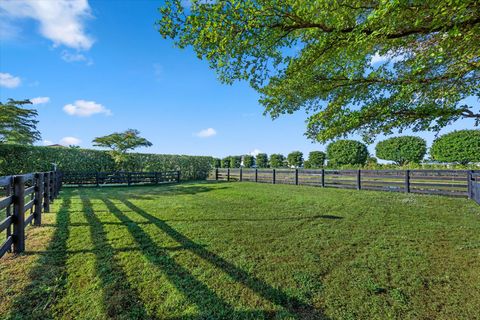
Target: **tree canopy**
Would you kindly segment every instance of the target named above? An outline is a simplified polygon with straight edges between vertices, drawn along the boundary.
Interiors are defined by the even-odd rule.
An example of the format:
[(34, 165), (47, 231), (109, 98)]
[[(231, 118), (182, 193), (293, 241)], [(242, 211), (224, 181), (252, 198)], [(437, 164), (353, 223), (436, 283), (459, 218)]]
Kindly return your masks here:
[(324, 141), (355, 133), (361, 134), (367, 142), (380, 133), (388, 134), (410, 128), (414, 131), (427, 130), (435, 131), (461, 118), (474, 118), (477, 126), (480, 121), (480, 111), (476, 105), (465, 103), (465, 98), (480, 95), (480, 3), (476, 0), (337, 0), (298, 1), (294, 0), (236, 0), (214, 1), (192, 0), (189, 7), (180, 0), (167, 0), (160, 10), (162, 17), (157, 23), (160, 34), (165, 38), (173, 39), (180, 49), (191, 45), (200, 59), (206, 59), (225, 84), (246, 79), (261, 95), (260, 101), (268, 115), (274, 118), (300, 110), (306, 110), (309, 115), (306, 135), (311, 139)]
[(439, 137), (434, 141), (430, 150), (430, 154), (434, 160), (442, 162), (456, 162), (465, 165), (471, 162), (480, 162), (480, 130), (458, 130), (446, 134)]
[(287, 155), (287, 159), (288, 165), (297, 168), (302, 166), (304, 161), (303, 157), (303, 153), (299, 151), (293, 151)]
[(408, 163), (418, 163), (422, 161), (427, 151), (425, 140), (419, 137), (413, 136), (402, 136), (398, 137), (393, 137), (379, 142), (375, 148), (377, 157), (381, 159), (393, 161), (400, 166)]
[(32, 103), (28, 100), (23, 100), (19, 101), (10, 99), (5, 104), (0, 101), (0, 143), (32, 144), (41, 138), (40, 132), (37, 130), (36, 126), (38, 122), (36, 118), (38, 114), (36, 110), (28, 109), (24, 109), (24, 106)]

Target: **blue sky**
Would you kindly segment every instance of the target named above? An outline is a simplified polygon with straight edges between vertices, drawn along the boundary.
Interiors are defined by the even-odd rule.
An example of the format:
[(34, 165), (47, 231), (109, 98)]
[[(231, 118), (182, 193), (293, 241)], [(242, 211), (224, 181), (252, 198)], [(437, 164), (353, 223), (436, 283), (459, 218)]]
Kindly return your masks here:
[[(325, 145), (311, 142), (304, 137), (306, 116), (302, 112), (284, 116), (274, 121), (264, 114), (258, 102), (258, 94), (244, 82), (230, 86), (221, 84), (205, 61), (200, 61), (190, 49), (182, 50), (175, 48), (170, 40), (163, 40), (153, 25), (159, 17), (158, 9), (163, 1), (133, 0), (108, 1), (102, 0), (8, 0), (0, 2), (0, 102), (9, 99), (38, 98), (35, 107), (39, 113), (39, 127), (43, 140), (38, 144), (73, 143), (89, 149), (92, 138), (133, 127), (154, 144), (150, 149), (143, 148), (138, 151), (157, 153), (224, 156), (236, 154), (245, 154), (258, 150), (268, 153), (286, 153), (298, 149), (306, 154), (313, 150), (325, 150)], [(473, 121), (461, 121), (441, 132), (473, 127)], [(422, 133), (430, 144), (435, 133)]]

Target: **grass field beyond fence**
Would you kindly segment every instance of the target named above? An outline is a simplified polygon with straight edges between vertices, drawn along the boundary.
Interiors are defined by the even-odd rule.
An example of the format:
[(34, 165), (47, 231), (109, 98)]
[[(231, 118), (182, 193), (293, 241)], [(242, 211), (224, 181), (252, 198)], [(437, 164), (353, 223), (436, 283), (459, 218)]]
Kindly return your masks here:
[(49, 213), (44, 214), (42, 226), (27, 229), (27, 251), (20, 256), (6, 255), (0, 262), (0, 319), (57, 319), (139, 319), (144, 318), (179, 319), (477, 319), (480, 300), (480, 206), (467, 199), (385, 192), (314, 188), (302, 186), (215, 182), (156, 186), (64, 189)]

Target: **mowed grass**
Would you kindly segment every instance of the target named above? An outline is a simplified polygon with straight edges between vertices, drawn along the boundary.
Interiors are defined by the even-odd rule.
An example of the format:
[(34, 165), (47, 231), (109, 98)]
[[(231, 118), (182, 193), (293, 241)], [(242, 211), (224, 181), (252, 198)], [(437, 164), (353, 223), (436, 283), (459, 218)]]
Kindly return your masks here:
[(0, 319), (140, 319), (144, 318), (177, 319), (479, 319), (480, 301), (480, 206), (466, 199), (368, 191), (344, 190), (282, 185), (244, 183), (191, 183), (153, 187), (63, 189), (60, 198), (55, 201), (52, 212), (45, 215), (42, 227), (28, 227), (27, 253), (18, 256), (8, 255), (0, 261)]

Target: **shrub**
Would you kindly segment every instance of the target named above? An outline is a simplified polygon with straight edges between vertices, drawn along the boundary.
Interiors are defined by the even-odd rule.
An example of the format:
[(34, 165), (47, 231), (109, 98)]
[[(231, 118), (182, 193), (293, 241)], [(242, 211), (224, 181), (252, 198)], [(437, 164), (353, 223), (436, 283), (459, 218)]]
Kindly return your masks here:
[[(320, 151), (313, 151), (309, 153), (308, 164), (308, 168), (320, 168), (324, 166), (326, 155), (324, 152)], [(305, 161), (305, 166), (307, 169), (307, 161)]]
[[(25, 173), (51, 170), (52, 163), (56, 163), (59, 170), (64, 171), (116, 171), (115, 163), (108, 151), (57, 147), (47, 147), (16, 145), (0, 145), (0, 176), (5, 175)], [(129, 153), (125, 164), (126, 170), (133, 171), (162, 171), (179, 170), (182, 172), (181, 176), (183, 180), (204, 179), (207, 175), (212, 166), (212, 157), (200, 156), (173, 155)]]
[(259, 153), (256, 157), (256, 166), (259, 168), (267, 168), (268, 166), (268, 157), (266, 153)]
[(254, 163), (254, 157), (250, 155), (244, 155), (243, 158), (243, 167), (248, 168), (249, 168), (253, 167)]
[(480, 162), (480, 130), (459, 130), (441, 136), (434, 141), (429, 153), (433, 159), (440, 162), (458, 163), (464, 165), (471, 163), (476, 163)]
[(221, 167), (224, 168), (230, 168), (230, 157), (225, 157), (227, 158), (223, 158), (221, 161)]
[(285, 158), (282, 154), (272, 154), (270, 157), (270, 167), (275, 168), (279, 168), (284, 166), (284, 162)]
[(420, 163), (423, 159), (426, 153), (426, 141), (420, 137), (410, 136), (403, 136), (399, 137), (393, 137), (379, 142), (376, 146), (376, 156), (381, 159), (393, 161), (400, 166), (408, 163)]
[(287, 155), (287, 161), (289, 166), (292, 166), (297, 168), (302, 166), (303, 164), (303, 153), (299, 151), (294, 151)]
[(368, 151), (366, 145), (358, 141), (350, 140), (339, 140), (329, 144), (327, 147), (327, 157), (329, 166), (354, 165), (362, 165), (366, 162), (368, 155)]
[(242, 157), (240, 156), (230, 156), (230, 168), (239, 168), (241, 167), (241, 163)]
[(212, 161), (212, 167), (215, 168), (220, 168), (221, 166), (221, 159), (217, 158), (214, 158)]

